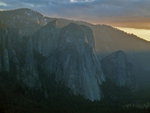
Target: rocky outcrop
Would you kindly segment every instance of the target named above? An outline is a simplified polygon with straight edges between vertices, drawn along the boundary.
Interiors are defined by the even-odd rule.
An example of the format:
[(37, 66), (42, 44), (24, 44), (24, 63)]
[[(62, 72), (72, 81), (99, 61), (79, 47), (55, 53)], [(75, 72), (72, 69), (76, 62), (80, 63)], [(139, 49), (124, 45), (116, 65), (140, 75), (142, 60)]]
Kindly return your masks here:
[[(59, 67), (57, 70), (57, 80), (64, 81), (67, 86), (71, 89), (72, 89), (75, 94), (79, 94), (82, 95), (91, 100), (100, 100), (101, 96), (100, 85), (104, 79), (104, 78), (99, 61), (94, 53), (94, 43), (93, 45), (94, 40), (93, 38), (92, 31), (85, 26), (81, 26), (74, 24), (69, 24), (69, 25), (63, 28), (60, 32), (57, 50), (58, 51), (58, 61)], [(88, 32), (88, 29), (89, 30), (91, 31)], [(88, 36), (87, 31), (89, 34)]]
[(9, 27), (15, 29), (19, 30), (17, 32), (21, 35), (27, 35), (31, 34), (36, 31), (42, 26), (48, 23), (47, 22), (47, 21), (45, 17), (41, 14), (37, 12), (27, 8), (23, 8), (19, 9), (13, 10), (4, 11), (0, 11), (0, 15), (1, 21)]
[[(75, 24), (70, 24), (67, 26), (61, 29), (56, 27), (56, 21), (53, 21), (42, 28), (42, 30), (38, 31), (39, 32), (34, 35), (35, 51), (36, 51), (43, 56), (45, 60), (43, 64), (43, 65), (46, 75), (50, 75), (50, 73), (55, 73), (56, 75), (56, 80), (59, 82), (64, 82), (64, 84), (72, 90), (74, 94), (79, 95), (81, 95), (93, 101), (94, 100), (100, 100), (101, 96), (100, 85), (104, 79), (104, 78), (99, 61), (97, 57), (94, 53), (94, 39), (92, 33), (92, 32), (89, 27), (84, 26), (80, 26)], [(44, 35), (43, 39), (41, 37)]]
[(116, 52), (115, 52), (103, 58), (101, 62), (102, 64), (102, 68), (105, 75), (107, 79), (109, 79), (117, 85), (121, 87), (126, 87), (133, 88), (135, 86), (134, 75), (132, 71), (132, 67), (130, 63), (128, 61), (126, 54), (122, 51), (118, 51)]
[[(40, 90), (44, 93), (47, 98), (50, 92), (49, 89), (49, 82), (51, 78), (51, 74), (55, 72), (55, 78), (57, 82), (62, 82), (69, 88), (70, 88), (73, 93), (77, 95), (81, 95), (88, 99), (92, 101), (96, 100), (100, 100), (102, 95), (101, 94), (100, 86), (104, 80), (104, 77), (99, 60), (95, 54), (95, 47), (92, 31), (89, 27), (85, 26), (81, 26), (76, 24), (70, 24), (67, 26), (62, 28), (58, 28), (55, 20), (42, 27), (30, 37), (19, 37), (19, 35), (15, 35), (17, 32), (7, 34), (7, 37), (3, 37), (2, 42), (2, 56), (0, 56), (2, 63), (0, 61), (0, 66), (4, 68), (6, 72), (12, 73), (16, 76), (18, 81), (19, 81), (26, 86), (31, 89)], [(18, 48), (19, 45), (22, 48)]]
[(0, 26), (0, 42), (1, 40), (0, 45), (0, 71), (4, 71), (9, 72), (9, 65), (10, 67), (9, 62), (9, 56), (7, 46), (8, 37), (7, 39), (7, 32), (6, 34), (7, 31), (1, 27), (1, 24)]
[(37, 52), (44, 56), (49, 56), (52, 52), (55, 48), (56, 49), (58, 37), (59, 31), (60, 29), (56, 27), (56, 20), (52, 22), (50, 22), (46, 25), (40, 29), (35, 33), (34, 32), (33, 39), (33, 46), (36, 52)]
[(3, 60), (2, 58), (3, 64), (3, 71), (9, 72), (9, 59), (8, 50), (5, 48), (3, 51)]

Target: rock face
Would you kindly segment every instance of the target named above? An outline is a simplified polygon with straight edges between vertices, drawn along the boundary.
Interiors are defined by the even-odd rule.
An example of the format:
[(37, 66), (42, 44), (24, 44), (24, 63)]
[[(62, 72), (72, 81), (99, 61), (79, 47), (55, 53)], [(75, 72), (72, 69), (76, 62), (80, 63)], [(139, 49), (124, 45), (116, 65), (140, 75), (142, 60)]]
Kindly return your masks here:
[[(67, 87), (68, 86), (74, 93), (75, 94), (79, 94), (93, 101), (94, 100), (100, 100), (101, 96), (100, 88), (100, 84), (104, 81), (104, 77), (101, 68), (99, 61), (97, 57), (94, 53), (94, 41), (93, 37), (92, 32), (89, 28), (85, 26), (81, 26), (74, 24), (70, 24), (64, 28), (60, 29), (56, 27), (56, 22), (54, 21), (45, 26), (42, 31), (38, 31), (38, 33), (34, 36), (36, 41), (34, 41), (36, 46), (35, 48), (41, 55), (46, 57), (45, 63), (43, 64), (45, 68), (47, 75), (51, 73), (56, 73), (56, 80), (60, 82), (61, 81), (63, 81)], [(40, 38), (40, 35), (43, 36), (43, 35), (46, 37)]]
[[(15, 35), (17, 32), (13, 34), (9, 33), (7, 34), (7, 38), (3, 36), (2, 43), (2, 51), (0, 55), (0, 69), (4, 67), (3, 71), (6, 71), (15, 75), (20, 82), (30, 88), (43, 91), (46, 97), (51, 93), (48, 88), (49, 82), (51, 78), (51, 73), (55, 73), (55, 77), (57, 82), (63, 82), (66, 86), (70, 88), (73, 93), (77, 95), (81, 95), (88, 99), (92, 101), (101, 99), (101, 94), (100, 87), (101, 83), (105, 80), (104, 77), (99, 60), (95, 54), (95, 47), (92, 31), (89, 27), (85, 26), (81, 26), (76, 24), (69, 24), (68, 26), (61, 28), (57, 28), (56, 21), (52, 21), (54, 22), (49, 23), (43, 27), (42, 27), (30, 37), (19, 37), (19, 35)], [(21, 48), (17, 47), (21, 46)]]
[(74, 24), (69, 24), (69, 25), (63, 28), (60, 32), (57, 50), (59, 51), (58, 62), (61, 70), (58, 71), (57, 78), (59, 80), (63, 80), (68, 87), (72, 89), (75, 94), (78, 94), (83, 95), (91, 100), (98, 100), (101, 98), (99, 85), (101, 84), (104, 79), (104, 77), (100, 66), (99, 61), (94, 53), (94, 43), (93, 45), (94, 40), (92, 35), (92, 31), (87, 27), (85, 26), (81, 26)]
[(0, 72), (3, 71), (9, 72), (9, 56), (7, 46), (7, 41), (8, 41), (6, 33), (7, 31), (2, 28), (0, 30)]
[(8, 50), (5, 48), (3, 51), (3, 60), (2, 58), (3, 64), (3, 70), (9, 72), (9, 59)]
[(6, 11), (0, 11), (0, 13), (1, 21), (9, 27), (14, 28), (12, 29), (17, 29), (19, 34), (22, 35), (27, 35), (31, 34), (41, 27), (42, 26), (46, 24), (47, 24), (47, 22), (46, 18), (43, 18), (45, 17), (41, 14), (35, 11), (25, 8), (23, 8), (19, 9)]
[(132, 72), (132, 67), (130, 63), (128, 61), (126, 55), (123, 51), (118, 51), (113, 53), (108, 56), (104, 57), (101, 62), (102, 64), (102, 68), (104, 73), (106, 77), (107, 78), (109, 79), (117, 85), (121, 87), (126, 87), (133, 88), (133, 86), (135, 86), (134, 76)]

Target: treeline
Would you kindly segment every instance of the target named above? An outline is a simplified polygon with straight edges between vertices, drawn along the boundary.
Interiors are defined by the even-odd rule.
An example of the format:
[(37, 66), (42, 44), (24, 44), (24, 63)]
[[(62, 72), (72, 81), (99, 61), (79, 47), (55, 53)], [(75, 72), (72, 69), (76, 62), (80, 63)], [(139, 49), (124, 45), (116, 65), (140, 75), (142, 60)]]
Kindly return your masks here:
[[(104, 97), (101, 101), (97, 101), (93, 102), (86, 100), (81, 96), (74, 96), (71, 92), (67, 87), (61, 83), (56, 83), (55, 78), (55, 74), (51, 74), (51, 82), (49, 82), (49, 96), (45, 98), (44, 93), (41, 91), (34, 91), (29, 89), (23, 85), (21, 85), (17, 80), (16, 82), (15, 76), (1, 71), (0, 76), (0, 113), (149, 113), (150, 111), (150, 107), (148, 108), (138, 108), (134, 106), (126, 107), (123, 106), (140, 101), (140, 99), (137, 95), (137, 97), (126, 88), (119, 88), (109, 81), (104, 83), (101, 87), (102, 87)], [(144, 105), (144, 100), (143, 103)]]

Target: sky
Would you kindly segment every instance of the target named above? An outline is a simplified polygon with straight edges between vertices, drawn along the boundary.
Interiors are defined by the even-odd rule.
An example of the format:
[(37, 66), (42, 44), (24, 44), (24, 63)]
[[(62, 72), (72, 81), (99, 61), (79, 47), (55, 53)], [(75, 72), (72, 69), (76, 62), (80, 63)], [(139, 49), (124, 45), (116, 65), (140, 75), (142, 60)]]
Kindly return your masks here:
[(141, 29), (131, 28), (117, 27), (115, 28), (117, 28), (128, 33), (137, 35), (139, 37), (144, 39), (145, 40), (150, 41), (150, 30), (148, 29)]
[[(86, 21), (95, 24), (104, 24), (111, 25), (116, 27), (120, 27), (120, 29), (128, 32), (132, 30), (134, 34), (139, 36), (138, 32), (140, 32), (136, 29), (141, 29), (143, 34), (143, 30), (144, 28), (146, 33), (148, 29), (149, 30), (150, 30), (150, 0), (0, 0), (0, 10), (7, 10), (21, 8), (29, 8), (38, 11), (43, 14), (47, 16), (54, 17), (58, 17), (70, 19)], [(148, 32), (148, 37), (150, 37), (149, 31)], [(127, 30), (126, 28), (133, 28)]]
[(127, 27), (137, 28), (150, 29), (150, 0), (0, 0), (0, 10), (4, 10), (20, 8), (30, 8), (38, 11), (42, 13), (47, 16), (68, 18), (78, 20), (82, 20), (97, 24), (108, 24), (116, 26)]

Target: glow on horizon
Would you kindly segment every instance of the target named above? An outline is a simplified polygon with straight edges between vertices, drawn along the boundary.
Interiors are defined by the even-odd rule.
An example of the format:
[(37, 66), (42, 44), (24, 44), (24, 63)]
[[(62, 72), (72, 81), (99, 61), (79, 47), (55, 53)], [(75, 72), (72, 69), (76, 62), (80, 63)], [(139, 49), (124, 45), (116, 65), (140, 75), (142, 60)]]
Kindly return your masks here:
[(123, 31), (128, 33), (133, 34), (145, 40), (150, 41), (150, 29), (141, 29), (131, 28), (119, 27), (115, 27)]

